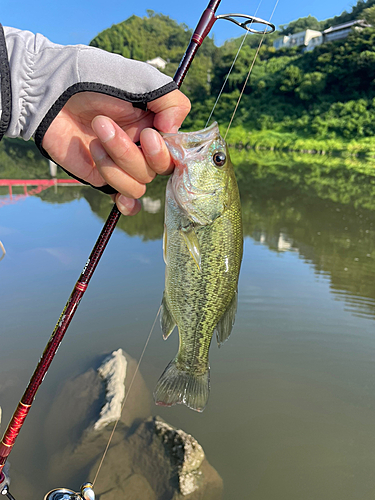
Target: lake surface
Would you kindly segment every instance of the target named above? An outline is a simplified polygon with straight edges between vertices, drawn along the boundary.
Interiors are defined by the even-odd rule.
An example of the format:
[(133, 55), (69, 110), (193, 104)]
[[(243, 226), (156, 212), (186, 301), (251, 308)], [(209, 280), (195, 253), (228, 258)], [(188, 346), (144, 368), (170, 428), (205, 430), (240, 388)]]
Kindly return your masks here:
[[(234, 152), (243, 207), (245, 246), (239, 285), (239, 306), (233, 334), (220, 350), (213, 341), (210, 353), (212, 395), (202, 415), (180, 406), (168, 409), (152, 406), (152, 413), (194, 436), (204, 448), (208, 460), (224, 480), (224, 500), (317, 500), (374, 499), (375, 487), (375, 166), (339, 159)], [(0, 404), (3, 410), (2, 432), (8, 422), (112, 206), (110, 199), (88, 187), (52, 187), (34, 196), (9, 199), (7, 189), (0, 188), (0, 238), (8, 253), (0, 263), (1, 296), (0, 305)], [(164, 183), (157, 181), (149, 187), (142, 213), (133, 218), (122, 217), (40, 391), (10, 458), (13, 475), (12, 494), (20, 500), (42, 498), (49, 489), (60, 486), (76, 488), (89, 477), (81, 477), (78, 483), (53, 484), (45, 472), (50, 463), (44, 425), (50, 408), (65, 382), (93, 367), (99, 356), (120, 348), (138, 360), (160, 304), (164, 285), (164, 268), (161, 239), (163, 228)], [(176, 332), (165, 343), (157, 324), (139, 369), (150, 391), (177, 350), (178, 338)]]

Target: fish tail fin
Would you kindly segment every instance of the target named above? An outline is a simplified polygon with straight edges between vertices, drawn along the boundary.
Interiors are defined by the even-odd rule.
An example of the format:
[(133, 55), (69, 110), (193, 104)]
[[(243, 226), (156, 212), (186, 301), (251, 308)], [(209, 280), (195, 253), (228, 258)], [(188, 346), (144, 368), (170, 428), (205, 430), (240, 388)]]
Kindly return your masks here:
[(154, 391), (154, 397), (156, 405), (167, 406), (172, 406), (176, 404), (184, 404), (190, 408), (199, 412), (203, 411), (207, 403), (210, 389), (210, 371), (207, 364), (207, 371), (202, 374), (197, 374), (181, 370), (177, 367), (176, 359), (169, 363), (158, 381)]

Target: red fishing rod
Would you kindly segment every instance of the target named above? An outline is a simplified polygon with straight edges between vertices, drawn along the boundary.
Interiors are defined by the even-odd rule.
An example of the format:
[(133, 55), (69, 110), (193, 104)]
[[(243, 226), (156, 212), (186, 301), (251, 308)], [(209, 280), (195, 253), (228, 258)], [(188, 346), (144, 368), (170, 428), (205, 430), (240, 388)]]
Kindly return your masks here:
[[(92, 251), (55, 327), (26, 389), (10, 421), (0, 444), (0, 493), (11, 499), (13, 498), (8, 489), (8, 480), (3, 470), (8, 457), (34, 400), (38, 390), (62, 341), (68, 327), (87, 288), (89, 283), (119, 219), (121, 214), (115, 204), (108, 217)], [(274, 31), (275, 27), (271, 23), (254, 17), (241, 14), (230, 14), (216, 16), (216, 12), (221, 0), (211, 0), (202, 15), (192, 36), (187, 49), (174, 76), (174, 80), (179, 89), (184, 79), (197, 51), (217, 19), (226, 19), (253, 33), (265, 33), (265, 30), (260, 31), (250, 28), (254, 23), (265, 25), (271, 28), (268, 32)], [(48, 495), (48, 499), (61, 498), (61, 494), (66, 498), (76, 498), (91, 499), (93, 493), (89, 482), (82, 486), (80, 494), (67, 490), (55, 490)]]

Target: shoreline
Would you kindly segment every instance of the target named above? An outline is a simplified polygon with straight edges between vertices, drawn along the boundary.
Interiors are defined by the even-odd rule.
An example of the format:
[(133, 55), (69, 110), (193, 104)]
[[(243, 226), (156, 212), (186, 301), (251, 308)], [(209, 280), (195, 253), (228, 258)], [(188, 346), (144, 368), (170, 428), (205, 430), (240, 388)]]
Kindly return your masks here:
[(321, 156), (348, 157), (367, 159), (371, 159), (375, 158), (375, 138), (354, 139), (347, 141), (340, 139), (320, 139), (308, 137), (304, 137), (293, 132), (289, 132), (270, 130), (247, 130), (240, 126), (231, 128), (226, 139), (228, 146), (240, 150), (270, 151), (275, 152), (292, 153), (309, 154)]

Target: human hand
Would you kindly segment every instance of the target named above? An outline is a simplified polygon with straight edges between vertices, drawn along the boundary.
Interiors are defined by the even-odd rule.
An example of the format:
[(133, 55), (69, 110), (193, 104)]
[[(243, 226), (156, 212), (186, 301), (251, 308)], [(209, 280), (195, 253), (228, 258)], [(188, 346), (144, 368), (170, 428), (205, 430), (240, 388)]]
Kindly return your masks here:
[[(82, 45), (71, 45), (65, 46), (53, 43), (42, 35), (5, 26), (4, 31), (7, 49), (9, 68), (12, 84), (12, 93), (3, 101), (1, 138), (4, 128), (6, 137), (21, 137), (27, 141), (33, 136), (36, 145), (44, 156), (51, 158), (74, 176), (97, 187), (109, 184), (119, 192), (115, 199), (122, 213), (136, 213), (141, 205), (134, 200), (145, 193), (145, 185), (158, 173), (166, 173), (172, 169), (171, 159), (162, 139), (152, 127), (164, 132), (176, 132), (190, 109), (189, 101), (178, 89), (172, 78), (146, 63), (126, 58), (94, 47)], [(135, 145), (139, 139), (143, 149)], [(148, 112), (142, 111), (147, 104)]]
[[(73, 95), (67, 102), (52, 122), (44, 136), (42, 144), (52, 159), (71, 173), (95, 186), (110, 185), (118, 191), (115, 200), (120, 211), (125, 215), (133, 215), (139, 212), (140, 208), (139, 198), (146, 192), (146, 184), (153, 180), (156, 174), (166, 174), (172, 171), (173, 165), (170, 155), (160, 134), (151, 127), (163, 132), (176, 132), (190, 110), (190, 103), (187, 97), (177, 89), (148, 103), (148, 112), (133, 107), (131, 103), (103, 94), (92, 92), (84, 92)], [(140, 140), (141, 148), (135, 145)]]

